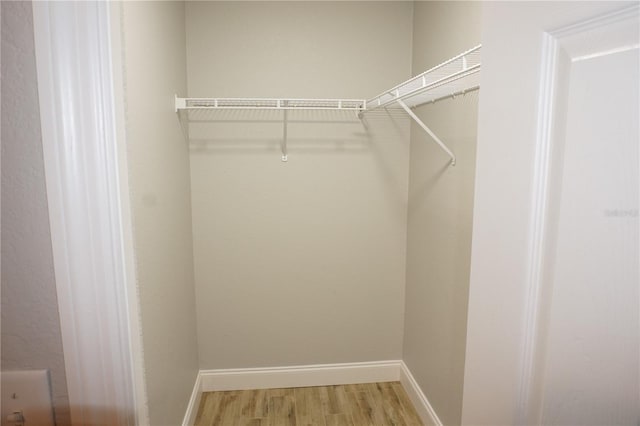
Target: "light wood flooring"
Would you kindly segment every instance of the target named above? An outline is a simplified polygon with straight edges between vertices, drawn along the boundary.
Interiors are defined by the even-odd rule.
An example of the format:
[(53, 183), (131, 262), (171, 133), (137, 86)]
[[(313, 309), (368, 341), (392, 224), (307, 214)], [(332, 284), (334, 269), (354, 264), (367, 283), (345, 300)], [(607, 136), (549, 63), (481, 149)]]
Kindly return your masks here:
[(196, 419), (195, 426), (389, 426), (423, 426), (406, 393), (399, 382), (379, 383), (296, 388), (214, 392), (203, 393)]

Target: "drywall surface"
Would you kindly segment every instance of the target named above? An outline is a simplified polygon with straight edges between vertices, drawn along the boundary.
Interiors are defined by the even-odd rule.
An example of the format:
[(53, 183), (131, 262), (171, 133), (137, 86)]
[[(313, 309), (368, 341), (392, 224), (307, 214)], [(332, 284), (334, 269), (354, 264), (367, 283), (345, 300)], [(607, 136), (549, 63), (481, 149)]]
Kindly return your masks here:
[(54, 273), (41, 137), (31, 2), (2, 2), (1, 65), (2, 83), (1, 130), (2, 149), (1, 204), (1, 251), (2, 255), (1, 296), (2, 300), (1, 361), (3, 370), (48, 369), (51, 375), (52, 395), (57, 425), (70, 425), (65, 369)]
[[(404, 360), (441, 420), (445, 424), (460, 424), (461, 418), (470, 262), (476, 139), (478, 91), (463, 96), (416, 108), (416, 113), (457, 156), (457, 166), (449, 167), (449, 158), (421, 128), (414, 124), (411, 129), (410, 187), (408, 209), (407, 276), (404, 345)], [(469, 2), (416, 2), (414, 7), (413, 74), (418, 74), (478, 44), (480, 39), (481, 4)]]
[[(289, 114), (288, 138), (289, 162), (281, 162), (280, 145), (283, 135), (283, 113), (232, 111), (225, 113), (192, 113), (190, 127), (194, 249), (201, 368), (259, 367), (397, 359), (401, 358), (404, 296), (408, 173), (408, 120), (405, 115), (369, 114), (360, 122), (353, 112), (297, 112)], [(187, 53), (189, 96), (327, 98), (368, 98), (410, 77), (412, 2), (191, 2), (187, 3)]]
[(181, 126), (173, 110), (173, 93), (186, 91), (184, 12), (184, 5), (180, 2), (123, 2), (122, 7), (124, 69), (128, 156), (130, 175), (131, 200), (143, 336), (143, 343), (150, 421), (152, 425), (177, 425), (182, 421), (198, 370), (192, 247), (188, 145), (183, 135)]

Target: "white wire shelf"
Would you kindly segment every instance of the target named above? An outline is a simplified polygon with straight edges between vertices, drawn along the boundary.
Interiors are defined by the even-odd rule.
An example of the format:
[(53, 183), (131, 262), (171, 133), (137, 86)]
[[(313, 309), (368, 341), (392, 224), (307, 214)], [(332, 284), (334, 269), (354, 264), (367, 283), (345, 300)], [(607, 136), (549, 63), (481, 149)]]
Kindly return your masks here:
[(366, 110), (362, 112), (391, 107), (398, 107), (403, 109), (434, 141), (450, 158), (450, 163), (453, 167), (456, 163), (455, 154), (437, 136), (411, 109), (412, 108), (430, 102), (468, 92), (479, 88), (479, 74), (481, 66), (481, 44), (470, 49), (416, 76), (390, 89), (367, 101)]
[(368, 100), (360, 99), (302, 99), (270, 98), (185, 98), (175, 97), (175, 110), (224, 110), (240, 109), (271, 110), (345, 110), (363, 112), (390, 106), (398, 106), (398, 99), (411, 108), (426, 103), (468, 92), (479, 88), (479, 74), (481, 66), (481, 45), (478, 45)]
[(401, 108), (430, 136), (451, 159), (451, 165), (455, 165), (456, 161), (455, 155), (411, 109), (416, 106), (479, 89), (479, 74), (481, 66), (480, 44), (368, 100), (360, 99), (301, 99), (255, 98), (182, 98), (175, 96), (175, 112), (183, 110), (191, 111), (240, 110), (283, 110), (283, 118), (282, 161), (288, 161), (287, 148), (288, 112), (294, 110), (306, 110), (355, 111), (361, 119), (367, 111), (392, 107)]
[(365, 108), (366, 103), (364, 99), (287, 99), (265, 98), (180, 98), (175, 96), (175, 106), (176, 112), (180, 110), (228, 110), (232, 109), (251, 110), (340, 110), (362, 112)]
[(479, 88), (479, 73), (481, 66), (481, 45), (478, 45), (388, 90), (366, 101), (366, 110), (372, 110), (389, 106), (396, 106), (399, 99), (410, 108), (429, 102), (434, 102), (440, 99), (465, 93)]

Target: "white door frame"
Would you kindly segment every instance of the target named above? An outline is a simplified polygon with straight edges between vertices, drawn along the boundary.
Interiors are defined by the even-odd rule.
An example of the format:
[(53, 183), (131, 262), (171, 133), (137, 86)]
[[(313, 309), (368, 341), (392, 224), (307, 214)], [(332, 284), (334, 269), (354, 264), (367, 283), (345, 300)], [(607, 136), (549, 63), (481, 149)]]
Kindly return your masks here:
[(485, 5), (483, 21), (483, 70), (481, 79), (482, 93), (480, 101), (472, 252), (462, 422), (466, 424), (540, 424), (549, 288), (548, 280), (552, 259), (554, 217), (549, 216), (549, 205), (559, 195), (550, 182), (559, 167), (552, 167), (559, 160), (558, 143), (562, 138), (562, 117), (557, 116), (562, 109), (561, 79), (571, 57), (571, 37), (624, 19), (639, 19), (637, 2), (495, 2)]
[(640, 7), (636, 4), (561, 27), (543, 34), (543, 47), (541, 55), (540, 94), (538, 116), (534, 175), (532, 223), (530, 246), (530, 264), (527, 285), (527, 298), (524, 312), (524, 326), (521, 368), (521, 381), (519, 385), (519, 424), (535, 424), (541, 422), (546, 355), (552, 287), (551, 282), (553, 273), (558, 223), (557, 212), (552, 212), (549, 205), (557, 203), (560, 188), (551, 188), (552, 183), (560, 180), (563, 140), (565, 136), (565, 113), (568, 94), (563, 92), (568, 89), (567, 76), (570, 63), (592, 57), (599, 57), (618, 52), (638, 49), (638, 41), (632, 33), (625, 30), (640, 19)]
[(109, 2), (33, 2), (34, 28), (46, 183), (48, 198), (57, 292), (72, 423), (78, 425), (92, 424), (143, 425), (148, 424), (137, 288), (128, 189), (121, 74), (119, 16), (110, 16)]

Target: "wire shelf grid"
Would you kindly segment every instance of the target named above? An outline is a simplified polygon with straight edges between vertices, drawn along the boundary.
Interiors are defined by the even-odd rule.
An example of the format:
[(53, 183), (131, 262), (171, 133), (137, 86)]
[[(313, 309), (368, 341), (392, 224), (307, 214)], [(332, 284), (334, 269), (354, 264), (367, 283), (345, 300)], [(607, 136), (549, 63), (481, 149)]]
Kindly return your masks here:
[(468, 92), (479, 88), (479, 73), (481, 66), (481, 45), (478, 45), (390, 89), (367, 101), (367, 110), (371, 110), (391, 106), (396, 106), (398, 100), (402, 100), (407, 106), (412, 107), (444, 98)]
[(287, 99), (265, 98), (180, 98), (176, 97), (176, 111), (181, 110), (201, 110), (234, 109), (260, 109), (283, 110), (349, 110), (358, 112), (365, 109), (366, 101), (363, 99)]
[(366, 112), (377, 110), (385, 110), (389, 107), (402, 109), (430, 136), (451, 159), (450, 165), (455, 165), (456, 159), (454, 154), (420, 118), (410, 109), (417, 106), (478, 89), (480, 84), (479, 78), (481, 65), (480, 44), (388, 90), (369, 100), (359, 99), (284, 99), (262, 98), (183, 98), (175, 97), (175, 111), (186, 110), (189, 117), (193, 112), (232, 110), (283, 110), (283, 138), (281, 143), (282, 161), (288, 161), (287, 147), (289, 112), (296, 110), (355, 111), (361, 119)]

